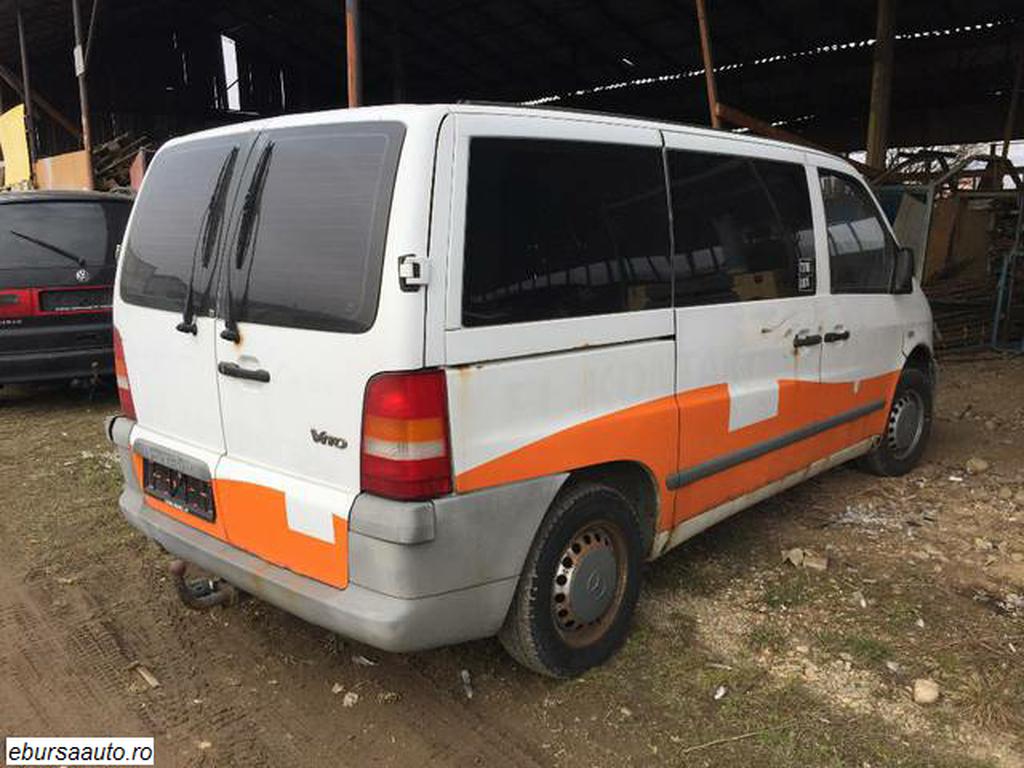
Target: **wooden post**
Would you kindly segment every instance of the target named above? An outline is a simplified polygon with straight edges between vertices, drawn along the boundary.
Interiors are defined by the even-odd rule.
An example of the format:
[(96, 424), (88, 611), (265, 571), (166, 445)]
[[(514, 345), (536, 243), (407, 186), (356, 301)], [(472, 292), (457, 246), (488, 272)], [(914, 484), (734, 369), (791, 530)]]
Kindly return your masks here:
[(37, 158), (36, 136), (34, 128), (31, 90), (26, 40), (20, 3), (15, 2), (16, 23), (18, 33), (22, 74), (22, 88), (25, 111), (25, 125), (28, 142), (28, 148), (30, 164), (30, 176), (34, 186), (35, 174), (35, 162)]
[(75, 41), (73, 57), (78, 82), (81, 116), (83, 149), (85, 153), (87, 165), (87, 183), (90, 190), (95, 189), (95, 183), (92, 158), (92, 144), (88, 90), (86, 80), (86, 60), (82, 37), (82, 22), (79, 4), (79, 0), (71, 0)]
[(1018, 57), (1016, 71), (1013, 83), (1004, 132), (1004, 139), (1001, 153), (1004, 158), (1008, 157), (1010, 144), (1012, 140), (1017, 117), (1020, 92), (1024, 75), (1024, 41), (1018, 48)]
[(359, 40), (359, 0), (345, 0), (346, 44), (347, 68), (347, 86), (348, 104), (349, 108), (361, 106), (362, 101), (361, 54)]
[(704, 67), (711, 124), (713, 128), (721, 128), (721, 123), (716, 108), (718, 103), (717, 90), (714, 72), (708, 21), (706, 9), (705, 0), (695, 0), (700, 36), (701, 47)]
[(888, 141), (893, 69), (894, 47), (894, 30), (892, 8), (892, 0), (878, 0), (876, 36), (874, 48), (870, 107), (867, 132), (866, 161), (868, 165), (882, 168), (886, 168), (886, 154), (888, 147)]

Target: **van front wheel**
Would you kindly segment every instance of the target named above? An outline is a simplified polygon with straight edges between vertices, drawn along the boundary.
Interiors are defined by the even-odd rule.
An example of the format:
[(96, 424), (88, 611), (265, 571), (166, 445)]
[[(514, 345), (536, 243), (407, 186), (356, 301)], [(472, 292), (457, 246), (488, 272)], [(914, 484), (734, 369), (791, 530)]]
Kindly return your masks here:
[(554, 677), (573, 677), (607, 660), (618, 650), (626, 638), (638, 596), (643, 547), (637, 511), (627, 498), (615, 488), (595, 483), (580, 483), (556, 499), (539, 532), (528, 557), (499, 640), (514, 659), (537, 672)]
[(931, 430), (933, 403), (933, 393), (931, 381), (923, 372), (915, 368), (907, 368), (902, 373), (893, 397), (884, 432), (878, 445), (860, 461), (861, 467), (874, 474), (881, 476), (899, 476), (907, 473), (917, 465), (925, 449)]

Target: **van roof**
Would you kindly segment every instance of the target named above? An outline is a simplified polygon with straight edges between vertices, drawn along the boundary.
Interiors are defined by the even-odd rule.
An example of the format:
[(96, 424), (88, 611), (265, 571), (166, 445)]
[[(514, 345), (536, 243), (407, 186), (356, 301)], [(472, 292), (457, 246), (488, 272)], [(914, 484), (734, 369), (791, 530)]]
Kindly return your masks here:
[(77, 202), (98, 201), (132, 203), (133, 199), (132, 195), (92, 191), (64, 190), (35, 190), (33, 191), (15, 191), (0, 193), (0, 204), (7, 204), (37, 202)]
[(804, 145), (742, 133), (731, 132), (697, 125), (596, 111), (559, 107), (522, 105), (491, 102), (461, 102), (430, 104), (396, 104), (320, 111), (267, 118), (224, 126), (171, 140), (169, 145), (194, 139), (228, 135), (252, 130), (319, 123), (359, 121), (396, 120), (415, 118), (421, 120), (432, 118), (438, 122), (447, 114), (528, 115), (649, 128), (668, 131), (683, 132), (697, 136), (719, 137), (724, 136), (747, 143), (792, 150), (850, 168), (855, 173), (852, 165), (839, 155)]

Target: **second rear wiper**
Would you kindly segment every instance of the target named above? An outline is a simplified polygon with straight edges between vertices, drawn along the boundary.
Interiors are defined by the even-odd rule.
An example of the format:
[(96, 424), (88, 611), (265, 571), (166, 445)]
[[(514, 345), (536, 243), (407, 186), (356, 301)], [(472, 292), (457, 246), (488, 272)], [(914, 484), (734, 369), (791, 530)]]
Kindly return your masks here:
[(11, 229), (10, 234), (46, 249), (74, 262), (83, 268), (88, 268), (88, 263), (84, 258), (77, 256), (70, 252), (58, 246), (53, 244)]
[(196, 335), (197, 327), (195, 322), (194, 287), (197, 260), (201, 262), (203, 268), (208, 267), (211, 258), (212, 247), (216, 239), (213, 234), (218, 230), (226, 198), (227, 181), (230, 179), (234, 164), (238, 154), (238, 147), (234, 147), (223, 162), (212, 194), (203, 218), (200, 235), (193, 252), (189, 281), (182, 311), (182, 319), (175, 328), (180, 332)]

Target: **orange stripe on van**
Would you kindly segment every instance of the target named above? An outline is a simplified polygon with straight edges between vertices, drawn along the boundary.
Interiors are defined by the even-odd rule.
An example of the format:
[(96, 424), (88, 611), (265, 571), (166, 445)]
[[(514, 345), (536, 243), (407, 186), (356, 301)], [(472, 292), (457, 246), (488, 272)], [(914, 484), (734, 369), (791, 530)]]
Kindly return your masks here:
[[(348, 540), (346, 520), (333, 515), (334, 542), (330, 543), (291, 529), (287, 522), (286, 498), (283, 492), (255, 484), (233, 480), (215, 479), (213, 485), (216, 519), (210, 523), (147, 494), (144, 499), (148, 506), (180, 522), (255, 555), (271, 563), (337, 588), (345, 588), (348, 584)], [(133, 463), (139, 484), (143, 486), (143, 458), (133, 453)]]
[(646, 466), (655, 476), (659, 489), (661, 509), (671, 511), (674, 493), (665, 488), (665, 477), (677, 469), (678, 423), (675, 397), (668, 396), (635, 406), (573, 426), (462, 473), (456, 477), (456, 491), (465, 492), (566, 471), (589, 465), (617, 461), (636, 461)]
[(367, 414), (365, 418), (364, 429), (364, 435), (381, 440), (400, 443), (441, 441), (445, 439), (445, 429), (444, 422), (438, 418), (410, 419), (395, 419)]
[[(637, 405), (570, 427), (457, 475), (456, 491), (466, 492), (612, 461), (634, 461), (644, 464), (656, 478), (661, 502), (657, 530), (667, 530), (683, 520), (745, 494), (860, 441), (882, 432), (894, 388), (899, 377), (898, 371), (853, 384), (780, 380), (778, 415), (733, 431), (729, 430), (730, 398), (727, 384), (704, 387)], [(744, 449), (882, 398), (887, 406), (874, 413), (695, 482), (676, 491), (667, 490), (666, 479), (676, 471)]]
[(753, 491), (768, 483), (797, 471), (813, 462), (882, 432), (899, 371), (861, 381), (858, 387), (851, 383), (824, 383), (794, 380), (779, 381), (778, 415), (733, 431), (729, 430), (730, 397), (727, 385), (722, 384), (681, 393), (679, 398), (682, 427), (680, 468), (687, 468), (787, 434), (804, 426), (879, 400), (884, 400), (886, 406), (878, 411), (680, 488), (675, 499), (675, 523)]
[(347, 520), (333, 516), (335, 542), (331, 543), (288, 528), (285, 493), (277, 490), (246, 482), (222, 479), (214, 481), (214, 493), (218, 514), (224, 515), (230, 543), (267, 561), (338, 588), (345, 588), (348, 583)]

